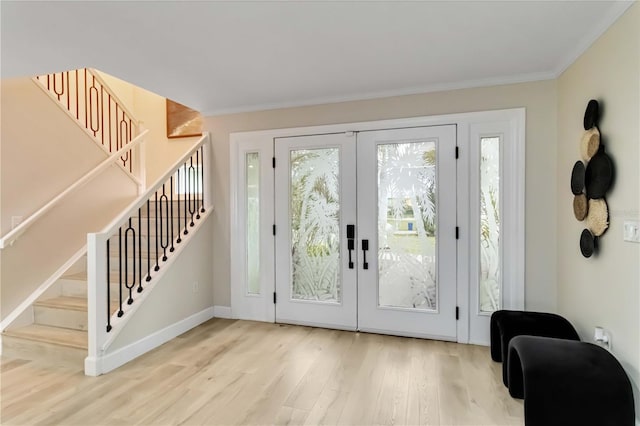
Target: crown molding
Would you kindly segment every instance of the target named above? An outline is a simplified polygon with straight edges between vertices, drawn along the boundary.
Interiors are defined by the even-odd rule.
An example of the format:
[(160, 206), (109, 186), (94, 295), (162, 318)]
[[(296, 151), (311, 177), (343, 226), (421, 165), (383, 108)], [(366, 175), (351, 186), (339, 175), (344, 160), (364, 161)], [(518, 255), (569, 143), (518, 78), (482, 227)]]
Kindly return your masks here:
[(210, 110), (202, 113), (204, 117), (228, 115), (232, 114), (309, 106), (356, 101), (361, 101), (399, 96), (404, 96), (455, 90), (489, 87), (555, 79), (556, 75), (552, 72), (538, 72), (533, 73), (474, 80), (419, 86), (394, 90), (367, 92), (343, 96), (313, 98), (304, 100), (290, 101), (233, 107)]

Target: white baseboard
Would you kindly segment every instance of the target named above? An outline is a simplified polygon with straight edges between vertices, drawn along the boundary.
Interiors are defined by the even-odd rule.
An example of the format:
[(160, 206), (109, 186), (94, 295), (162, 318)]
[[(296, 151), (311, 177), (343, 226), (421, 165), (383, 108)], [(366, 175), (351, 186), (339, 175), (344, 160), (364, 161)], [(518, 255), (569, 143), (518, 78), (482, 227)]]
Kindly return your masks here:
[(213, 307), (213, 316), (216, 318), (222, 318), (231, 319), (232, 317), (231, 307), (225, 306), (219, 306), (217, 305)]
[(215, 307), (209, 307), (199, 312), (160, 330), (124, 347), (100, 357), (87, 357), (85, 360), (85, 374), (89, 376), (96, 376), (107, 373), (144, 354), (210, 319), (214, 316)]

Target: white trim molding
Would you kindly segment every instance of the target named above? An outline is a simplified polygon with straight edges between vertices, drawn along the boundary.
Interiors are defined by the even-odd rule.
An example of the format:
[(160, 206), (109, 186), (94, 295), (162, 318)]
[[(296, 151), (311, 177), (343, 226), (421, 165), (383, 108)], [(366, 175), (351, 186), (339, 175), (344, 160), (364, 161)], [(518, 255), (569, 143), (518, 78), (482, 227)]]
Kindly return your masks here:
[(228, 319), (232, 318), (232, 314), (231, 307), (229, 306), (223, 306), (215, 305), (213, 308), (213, 317), (216, 318), (221, 318)]
[(91, 376), (98, 376), (109, 372), (152, 350), (214, 317), (214, 307), (210, 307), (164, 328), (122, 348), (116, 350), (103, 356), (95, 357), (90, 356), (85, 359), (85, 374)]

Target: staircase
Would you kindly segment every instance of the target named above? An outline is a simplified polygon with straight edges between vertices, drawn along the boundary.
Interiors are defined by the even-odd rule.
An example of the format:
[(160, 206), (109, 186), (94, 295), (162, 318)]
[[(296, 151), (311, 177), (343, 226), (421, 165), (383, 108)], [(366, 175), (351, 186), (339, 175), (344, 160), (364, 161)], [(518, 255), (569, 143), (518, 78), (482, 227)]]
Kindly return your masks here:
[[(94, 70), (83, 69), (35, 77), (32, 81), (75, 122), (104, 151), (107, 158), (0, 239), (0, 250), (13, 250), (13, 244), (37, 222), (81, 187), (115, 164), (138, 185), (138, 196), (100, 232), (87, 234), (86, 248), (72, 247), (75, 253), (37, 288), (32, 282), (27, 288), (36, 289), (0, 322), (3, 356), (85, 367), (86, 374), (94, 375), (103, 374), (150, 349), (149, 345), (108, 359), (109, 348), (120, 332), (126, 328), (134, 312), (142, 305), (182, 250), (208, 214), (209, 206), (205, 210), (205, 146), (210, 140), (206, 133), (153, 184), (146, 186), (144, 156), (139, 146), (149, 132), (141, 129), (136, 119)], [(186, 325), (180, 325), (162, 335), (161, 339), (169, 339), (174, 331)], [(209, 310), (198, 312), (197, 321), (206, 320)], [(193, 319), (180, 317), (175, 319), (193, 325)], [(65, 227), (73, 224), (51, 222), (53, 227)], [(32, 239), (40, 233), (28, 234)]]
[[(3, 356), (48, 362), (69, 364), (81, 367), (88, 353), (88, 288), (87, 253), (72, 266), (39, 298), (33, 303), (27, 314), (32, 317), (33, 323), (8, 329), (2, 332)], [(161, 264), (164, 253), (160, 243), (156, 254), (156, 241), (161, 242), (159, 233), (168, 231), (177, 241), (178, 235), (184, 238), (184, 219), (171, 221), (172, 226), (161, 229), (163, 219), (156, 216), (156, 202), (150, 203), (149, 217), (145, 209), (140, 210), (141, 215), (131, 216), (132, 224), (140, 224), (139, 233), (139, 241), (143, 249), (138, 251), (128, 250), (128, 263), (133, 264), (134, 259), (142, 262), (143, 270), (148, 267), (153, 270), (156, 264)], [(120, 294), (123, 298), (122, 304), (126, 305), (127, 289), (120, 293), (120, 269), (119, 236), (115, 235), (109, 238), (110, 292), (110, 316), (117, 316), (120, 305)], [(176, 201), (163, 207), (170, 212), (185, 209), (184, 201)], [(126, 282), (134, 282), (130, 273)], [(191, 223), (188, 216), (187, 227)], [(162, 239), (168, 241), (163, 234)]]

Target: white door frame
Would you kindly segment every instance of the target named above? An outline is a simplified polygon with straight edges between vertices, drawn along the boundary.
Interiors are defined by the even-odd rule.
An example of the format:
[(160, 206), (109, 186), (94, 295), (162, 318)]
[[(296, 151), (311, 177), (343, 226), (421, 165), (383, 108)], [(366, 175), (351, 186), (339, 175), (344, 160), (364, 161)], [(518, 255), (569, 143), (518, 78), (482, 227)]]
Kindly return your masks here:
[[(469, 177), (471, 147), (474, 127), (486, 123), (509, 123), (509, 141), (504, 147), (503, 178), (508, 184), (503, 187), (503, 201), (508, 207), (510, 241), (509, 262), (511, 267), (503, 272), (502, 308), (507, 309), (524, 309), (525, 281), (525, 108), (511, 109), (364, 122), (235, 133), (230, 134), (230, 196), (231, 314), (234, 318), (274, 322), (275, 312), (273, 293), (275, 286), (273, 269), (274, 259), (273, 244), (270, 249), (265, 238), (271, 235), (271, 227), (266, 223), (267, 217), (273, 224), (273, 183), (270, 189), (270, 198), (267, 190), (261, 193), (261, 222), (263, 226), (260, 260), (265, 269), (261, 273), (261, 296), (246, 296), (245, 261), (245, 225), (242, 208), (244, 204), (243, 169), (245, 153), (260, 151), (262, 167), (269, 165), (273, 150), (274, 139), (280, 137), (441, 125), (457, 125), (458, 165), (457, 222), (461, 232), (458, 242), (458, 267), (457, 304), (460, 314), (457, 324), (457, 342), (464, 343), (489, 344), (484, 336), (470, 336), (470, 323), (476, 304), (470, 301), (471, 286), (477, 279), (471, 273), (471, 257), (478, 249), (472, 242), (470, 216), (472, 189), (470, 179), (460, 179), (462, 172)], [(247, 299), (253, 299), (254, 309), (247, 308)], [(266, 178), (265, 185), (274, 181)], [(260, 310), (254, 307), (261, 304)]]

